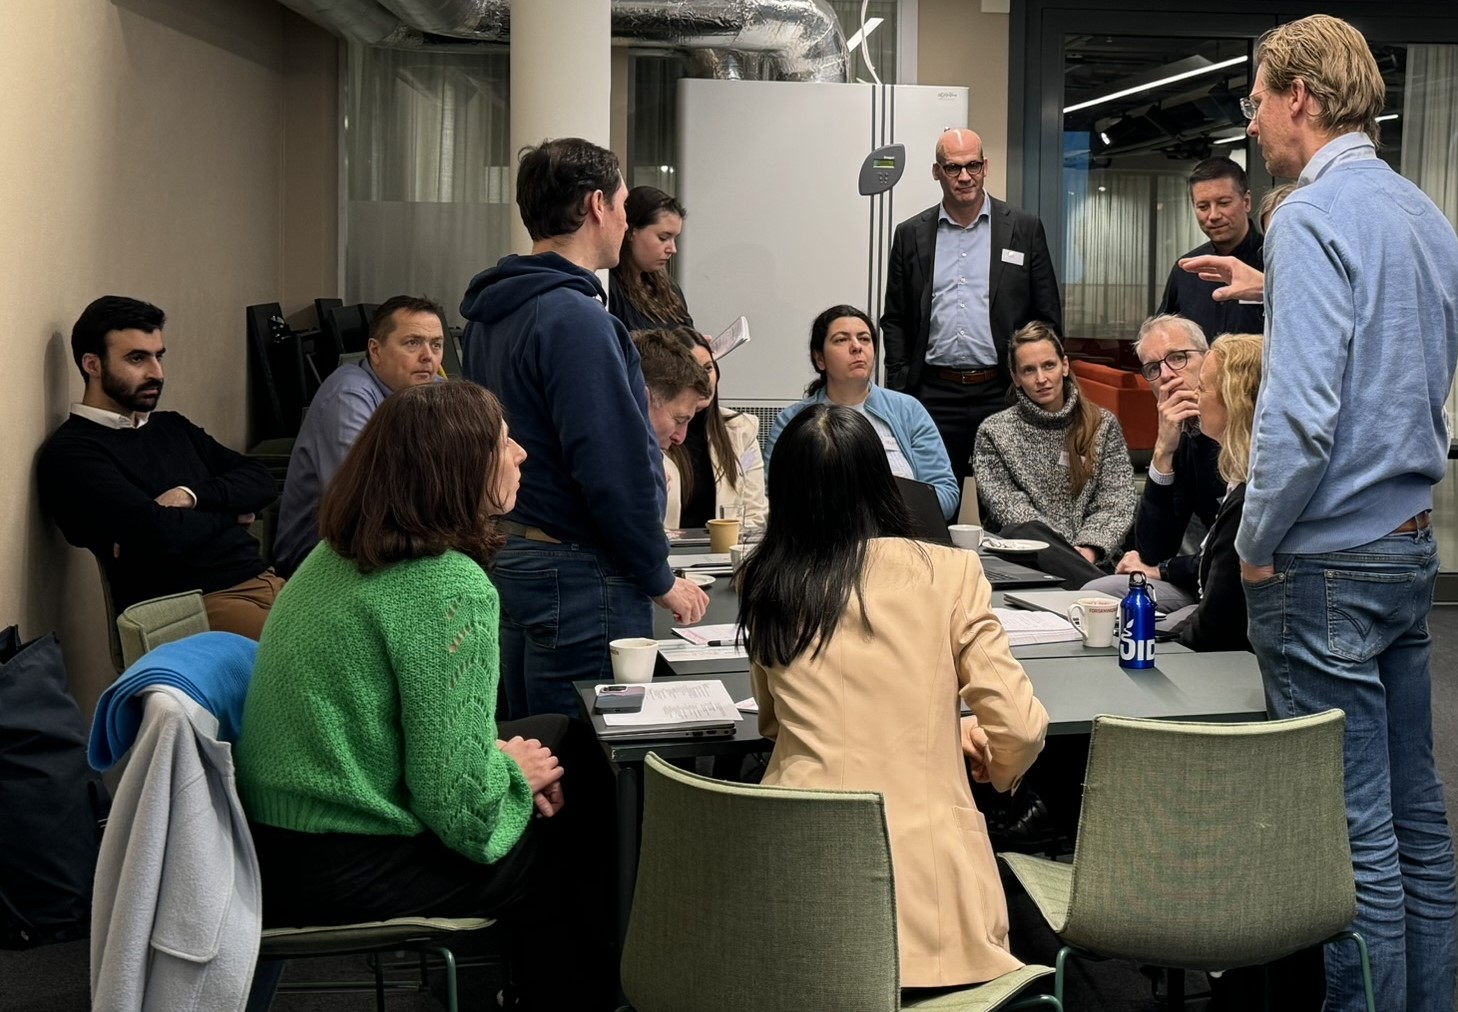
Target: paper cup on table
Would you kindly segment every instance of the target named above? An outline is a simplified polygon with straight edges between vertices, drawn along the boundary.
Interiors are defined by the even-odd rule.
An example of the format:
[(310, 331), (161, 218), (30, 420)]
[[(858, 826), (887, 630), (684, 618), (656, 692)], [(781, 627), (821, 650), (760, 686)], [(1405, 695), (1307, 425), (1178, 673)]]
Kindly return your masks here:
[(707, 523), (710, 545), (710, 553), (715, 554), (728, 553), (733, 546), (738, 543), (740, 531), (740, 519), (709, 519)]
[(652, 681), (658, 650), (657, 642), (652, 638), (639, 638), (614, 639), (609, 644), (611, 662), (615, 683), (646, 683)]
[(1113, 645), (1119, 604), (1117, 600), (1105, 597), (1081, 598), (1069, 607), (1067, 617), (1069, 621), (1083, 636), (1085, 645), (1092, 647), (1108, 647)]
[(952, 524), (948, 529), (954, 545), (961, 548), (973, 550), (979, 550), (982, 539), (982, 527), (975, 525)]

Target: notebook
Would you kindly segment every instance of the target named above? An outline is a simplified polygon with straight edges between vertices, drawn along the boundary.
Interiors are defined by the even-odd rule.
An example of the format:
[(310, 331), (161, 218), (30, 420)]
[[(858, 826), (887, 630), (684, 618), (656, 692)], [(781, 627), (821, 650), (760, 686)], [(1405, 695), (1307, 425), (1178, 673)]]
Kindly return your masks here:
[[(929, 484), (897, 476), (895, 480), (908, 510), (916, 537), (934, 543), (949, 546), (953, 544), (935, 489)], [(1041, 584), (1061, 584), (1058, 578), (983, 552), (981, 559), (984, 574), (993, 587), (1019, 586), (1035, 586)]]

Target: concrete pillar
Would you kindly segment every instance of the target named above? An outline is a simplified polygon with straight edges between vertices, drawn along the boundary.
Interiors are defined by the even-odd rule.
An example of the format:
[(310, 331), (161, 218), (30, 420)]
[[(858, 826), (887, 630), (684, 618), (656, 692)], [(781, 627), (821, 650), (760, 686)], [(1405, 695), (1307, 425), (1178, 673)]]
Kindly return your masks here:
[[(510, 126), (512, 195), (514, 199), (517, 154), (523, 146), (537, 144), (547, 138), (578, 136), (607, 148), (611, 142), (611, 0), (511, 0), (510, 57)], [(512, 247), (519, 252), (529, 251), (531, 242), (515, 211), (512, 216)]]

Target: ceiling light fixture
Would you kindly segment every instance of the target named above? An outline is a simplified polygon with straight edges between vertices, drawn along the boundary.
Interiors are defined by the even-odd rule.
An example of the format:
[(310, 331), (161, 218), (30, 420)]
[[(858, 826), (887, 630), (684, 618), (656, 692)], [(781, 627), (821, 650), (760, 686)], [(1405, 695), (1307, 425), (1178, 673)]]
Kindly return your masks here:
[(1235, 143), (1245, 139), (1247, 135), (1244, 132), (1233, 136), (1214, 139), (1210, 142), (1214, 145), (1219, 145)]
[(1390, 113), (1392, 114), (1387, 114), (1376, 117), (1376, 122), (1382, 122), (1399, 119), (1400, 114), (1396, 113)]
[(1111, 145), (1111, 141), (1107, 132), (1102, 130), (1099, 135), (1099, 136), (1104, 145), (1108, 146)]
[(1248, 56), (1243, 55), (1176, 74), (1072, 105), (1063, 109), (1065, 114), (1077, 111), (1132, 95), (1151, 90), (1173, 83), (1248, 62)]

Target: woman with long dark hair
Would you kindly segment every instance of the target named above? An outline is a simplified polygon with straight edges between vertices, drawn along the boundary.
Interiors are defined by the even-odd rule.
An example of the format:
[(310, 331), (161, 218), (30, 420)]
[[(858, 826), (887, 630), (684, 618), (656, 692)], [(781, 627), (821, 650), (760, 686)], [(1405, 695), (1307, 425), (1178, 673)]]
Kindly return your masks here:
[[(884, 796), (895, 878), (901, 982), (904, 987), (946, 987), (989, 980), (1022, 965), (1007, 949), (1007, 908), (985, 824), (973, 801), (964, 758), (971, 757), (974, 776), (1006, 792), (1020, 780), (1042, 747), (1048, 719), (990, 607), (990, 592), (977, 553), (916, 542), (878, 433), (863, 415), (848, 407), (814, 403), (788, 422), (781, 434), (769, 481), (770, 517), (763, 539), (742, 567), (740, 599), (761, 732), (776, 743), (762, 782), (781, 786), (879, 791)], [(973, 715), (959, 721), (961, 701)]]
[(759, 422), (755, 416), (719, 406), (718, 392), (720, 370), (706, 336), (688, 327), (679, 327), (670, 332), (675, 340), (688, 349), (709, 374), (710, 395), (690, 422), (684, 441), (665, 450), (665, 468), (670, 486), (664, 526), (670, 529), (703, 527), (707, 520), (718, 516), (721, 507), (735, 508), (745, 527), (760, 528), (766, 523), (768, 509), (764, 483), (764, 463), (758, 441)]
[(876, 431), (893, 474), (925, 483), (934, 487), (945, 517), (950, 520), (957, 511), (961, 493), (940, 434), (924, 406), (908, 394), (887, 390), (873, 382), (877, 352), (877, 329), (866, 313), (850, 305), (838, 305), (825, 310), (813, 321), (810, 338), (810, 358), (817, 377), (807, 386), (805, 399), (782, 410), (773, 425), (765, 448), (766, 468), (770, 467), (778, 438), (792, 418), (814, 404), (836, 404), (848, 407), (864, 415)]
[(681, 291), (668, 272), (668, 264), (676, 253), (676, 242), (682, 230), (686, 211), (674, 197), (655, 187), (639, 186), (630, 190), (624, 203), (628, 227), (623, 240), (618, 263), (609, 274), (608, 299), (609, 312), (623, 322), (629, 331), (694, 325)]
[(609, 897), (603, 875), (576, 875), (575, 869), (598, 865), (612, 846), (612, 778), (589, 727), (555, 714), (499, 725), (495, 719), (499, 674), (499, 599), (483, 567), (504, 540), (493, 519), (514, 506), (525, 452), (510, 438), (500, 404), (490, 392), (470, 382), (447, 382), (403, 389), (381, 402), (320, 499), (319, 523), (322, 539), (281, 591), (260, 642), (236, 755), (238, 785), (260, 859), (264, 926), (330, 925), (413, 916), (493, 916), (515, 923), (517, 978), (525, 1009), (610, 1009), (614, 989)]
[(1013, 406), (988, 418), (979, 429), (975, 444), (974, 466), (979, 496), (1003, 537), (1042, 540), (1050, 545), (1036, 556), (1037, 567), (1077, 588), (1104, 575), (1134, 521), (1137, 499), (1128, 449), (1116, 417), (1084, 397), (1072, 372), (1061, 340), (1050, 325), (1037, 320), (1016, 331), (1009, 343), (1009, 368), (1013, 378)]

